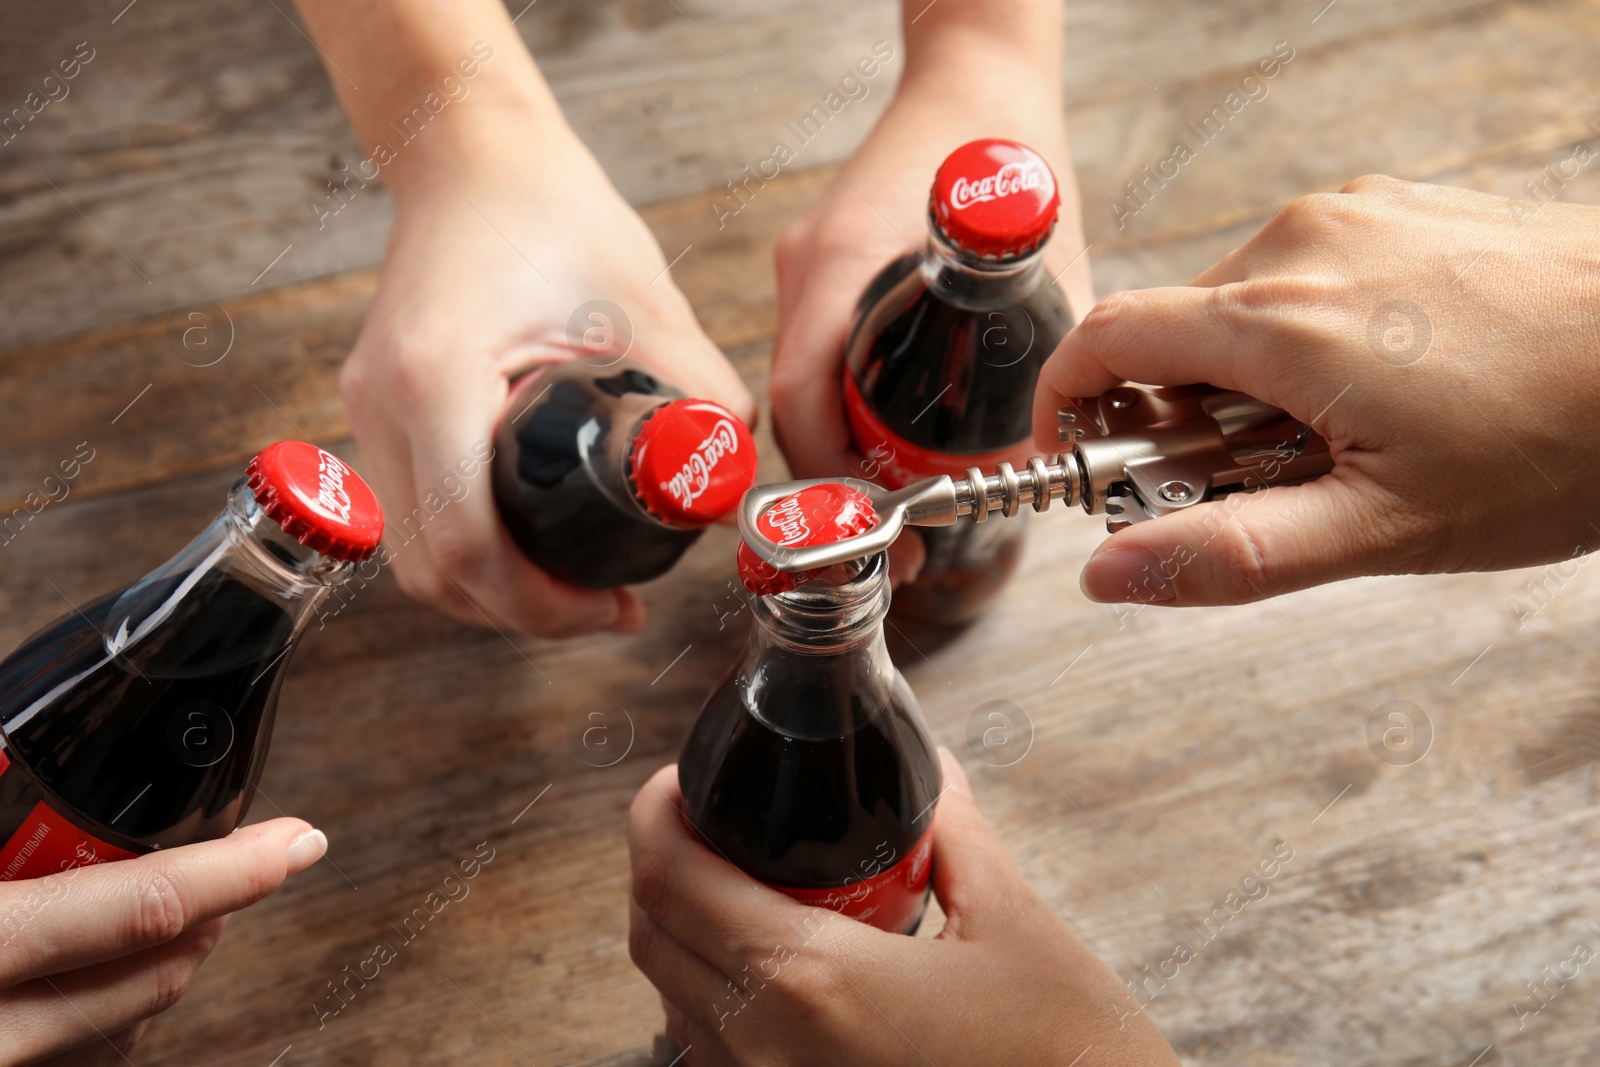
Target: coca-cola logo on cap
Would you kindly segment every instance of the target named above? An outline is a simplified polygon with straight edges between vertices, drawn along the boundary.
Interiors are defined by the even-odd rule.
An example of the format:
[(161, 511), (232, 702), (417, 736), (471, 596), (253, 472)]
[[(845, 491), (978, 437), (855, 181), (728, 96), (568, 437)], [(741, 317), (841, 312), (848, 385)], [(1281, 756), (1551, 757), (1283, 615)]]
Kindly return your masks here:
[(975, 204), (990, 202), (1016, 193), (1037, 190), (1044, 186), (1045, 178), (1041, 162), (1033, 160), (1003, 164), (995, 174), (976, 180), (958, 177), (952, 187), (950, 201), (952, 209), (959, 211), (965, 210)]
[(713, 473), (724, 456), (737, 453), (739, 449), (739, 432), (731, 418), (721, 418), (700, 442), (678, 472), (661, 484), (677, 501), (680, 506), (687, 507), (695, 502), (711, 484)]
[(652, 515), (686, 526), (705, 526), (731, 511), (754, 480), (756, 465), (755, 445), (745, 424), (720, 404), (700, 399), (677, 399), (660, 406), (649, 415), (635, 439), (631, 455), (634, 485), (640, 500)]
[(351, 515), (351, 499), (345, 487), (345, 476), (351, 473), (349, 468), (327, 452), (319, 450), (318, 463), (318, 492), (315, 502), (325, 513), (345, 523), (349, 523)]
[(764, 513), (761, 521), (768, 526), (776, 542), (787, 547), (808, 542), (813, 534), (798, 494), (781, 500)]
[[(757, 530), (783, 550), (844, 540), (872, 527), (877, 521), (871, 500), (861, 492), (842, 483), (820, 483), (807, 486), (772, 503), (756, 520)], [(794, 589), (815, 577), (819, 571), (783, 571), (755, 553), (748, 543), (741, 543), (737, 552), (738, 569), (746, 588), (760, 595), (769, 595)]]
[(1027, 254), (1041, 247), (1053, 228), (1059, 206), (1059, 195), (1053, 173), (1044, 158), (1026, 145), (1004, 139), (985, 139), (964, 144), (946, 159), (935, 177), (930, 206), (934, 221), (945, 238), (959, 250), (984, 258), (1007, 258)]

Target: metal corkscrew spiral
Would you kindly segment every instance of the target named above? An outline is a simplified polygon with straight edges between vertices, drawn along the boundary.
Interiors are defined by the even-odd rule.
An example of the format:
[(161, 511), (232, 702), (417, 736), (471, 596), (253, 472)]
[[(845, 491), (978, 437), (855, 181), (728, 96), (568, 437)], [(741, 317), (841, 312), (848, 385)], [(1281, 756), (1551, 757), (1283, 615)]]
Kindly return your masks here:
[[(1035, 455), (1019, 469), (1004, 461), (991, 474), (974, 466), (961, 475), (938, 475), (893, 491), (856, 478), (817, 479), (754, 487), (745, 494), (738, 518), (742, 535), (756, 554), (786, 572), (818, 569), (887, 549), (905, 526), (944, 526), (964, 518), (983, 523), (993, 511), (1010, 518), (1027, 505), (1042, 513), (1058, 498), (1094, 514), (1105, 513), (1110, 532), (1231, 494), (1308, 481), (1332, 469), (1327, 443), (1308, 426), (1279, 409), (1243, 394), (1194, 384), (1180, 387), (1118, 387), (1098, 397), (1071, 401), (1059, 411), (1061, 442), (1071, 448), (1052, 459)], [(858, 535), (828, 544), (789, 548), (761, 532), (756, 522), (773, 503), (810, 485), (841, 483), (864, 493), (874, 505), (877, 524)]]
[(1069, 505), (1078, 502), (1083, 476), (1074, 453), (1057, 455), (1049, 464), (1043, 457), (1032, 457), (1022, 470), (1016, 470), (1009, 462), (1001, 462), (991, 475), (978, 468), (969, 468), (964, 478), (953, 478), (956, 514), (980, 522), (985, 521), (990, 511), (998, 511), (1006, 517), (1015, 516), (1025, 504), (1040, 512), (1047, 510), (1053, 500), (1062, 499)]

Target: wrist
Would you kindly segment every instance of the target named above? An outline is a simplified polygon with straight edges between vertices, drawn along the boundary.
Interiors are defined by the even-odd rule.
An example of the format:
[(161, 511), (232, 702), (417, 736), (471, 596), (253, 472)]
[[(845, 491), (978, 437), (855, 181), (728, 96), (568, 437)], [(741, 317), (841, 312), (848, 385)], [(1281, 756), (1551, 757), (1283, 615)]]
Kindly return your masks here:
[(917, 161), (934, 168), (957, 145), (979, 138), (998, 137), (1020, 141), (1042, 153), (1059, 174), (1068, 165), (1062, 98), (1058, 78), (1045, 79), (1015, 65), (992, 62), (993, 56), (978, 57), (966, 52), (960, 64), (914, 72), (909, 66), (881, 123), (883, 135), (935, 153), (939, 158)]
[(524, 169), (551, 170), (562, 163), (545, 157), (570, 158), (569, 147), (586, 156), (499, 0), (352, 0), (337, 4), (295, 0), (362, 146), (363, 155), (342, 184), (382, 180), (401, 207), (443, 183), (440, 176), (457, 183), (508, 158)]
[(448, 181), (458, 187), (475, 184), (485, 175), (515, 173), (523, 180), (565, 167), (575, 154), (589, 155), (567, 123), (552, 95), (536, 75), (530, 79), (507, 77), (468, 86), (465, 95), (430, 94), (374, 131), (369, 143), (370, 165), (376, 165), (399, 210), (404, 211), (415, 201), (425, 199)]
[(940, 28), (937, 36), (908, 45), (906, 63), (893, 106), (894, 110), (913, 114), (936, 129), (967, 128), (975, 130), (972, 136), (1010, 136), (1027, 141), (1026, 131), (1061, 131), (1064, 105), (1059, 61), (1015, 47), (984, 29), (951, 24)]
[(1055, 0), (940, 0), (935, 6), (923, 0), (905, 0), (903, 16), (906, 57), (904, 82), (913, 79), (960, 84), (978, 78), (1031, 81), (1054, 86), (1059, 99), (1063, 30), (1062, 9)]

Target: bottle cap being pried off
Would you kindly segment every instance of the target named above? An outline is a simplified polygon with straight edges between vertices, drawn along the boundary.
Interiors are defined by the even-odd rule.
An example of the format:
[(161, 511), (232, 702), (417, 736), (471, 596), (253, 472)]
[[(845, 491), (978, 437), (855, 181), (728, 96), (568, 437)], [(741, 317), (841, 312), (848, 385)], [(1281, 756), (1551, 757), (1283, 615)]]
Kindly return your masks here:
[[(870, 498), (859, 491), (838, 482), (809, 486), (772, 504), (756, 520), (759, 531), (784, 548), (797, 548), (839, 542), (872, 528), (878, 520)], [(846, 581), (859, 567), (859, 560), (811, 571), (785, 572), (760, 557), (742, 541), (737, 552), (738, 572), (746, 588), (757, 595), (771, 595), (789, 591), (837, 569)]]

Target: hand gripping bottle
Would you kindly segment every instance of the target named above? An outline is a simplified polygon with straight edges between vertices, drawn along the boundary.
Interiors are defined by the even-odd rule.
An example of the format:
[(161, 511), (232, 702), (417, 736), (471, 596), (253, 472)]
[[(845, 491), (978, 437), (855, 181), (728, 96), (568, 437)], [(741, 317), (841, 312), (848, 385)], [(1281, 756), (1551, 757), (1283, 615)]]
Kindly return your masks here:
[[(894, 489), (939, 473), (963, 478), (971, 467), (991, 471), (1002, 460), (1020, 468), (1032, 454), (1031, 402), (1041, 366), (1073, 324), (1065, 298), (1044, 268), (1042, 252), (1054, 226), (1059, 205), (1054, 175), (1041, 156), (1017, 142), (992, 139), (972, 142), (954, 151), (937, 171), (930, 199), (928, 248), (890, 262), (866, 289), (846, 351), (843, 394), (854, 445), (867, 460), (866, 477)], [(896, 591), (896, 615), (939, 624), (960, 624), (976, 619), (1016, 568), (1025, 526), (1016, 518), (1004, 522), (960, 525), (920, 531), (928, 554), (920, 576)]]
[(626, 359), (604, 367), (575, 359), (543, 368), (515, 382), (495, 442), (492, 483), (500, 515), (520, 550), (545, 572), (572, 585), (600, 589), (647, 581), (667, 571), (707, 527), (732, 511), (754, 480), (757, 454), (749, 430), (737, 416), (712, 401), (685, 398)]
[(309, 443), (285, 440), (259, 453), (232, 489), (222, 513), (178, 554), (131, 586), (64, 615), (27, 640), (0, 664), (0, 881), (25, 879), (227, 835), (244, 819), (267, 755), (279, 688), (300, 633), (320, 602), (378, 548), (384, 520), (373, 493), (345, 463)]
[[(689, 821), (712, 849), (757, 879), (805, 903), (833, 910), (891, 932), (914, 933), (929, 894), (932, 819), (941, 787), (941, 768), (915, 698), (887, 653), (882, 626), (890, 595), (883, 552), (817, 573), (785, 574), (762, 562), (741, 544), (738, 567), (753, 597), (754, 627), (745, 653), (706, 702), (680, 757), (679, 774)], [(773, 538), (790, 547), (837, 540), (873, 525), (872, 506), (865, 496), (841, 484), (808, 487), (774, 505), (759, 520)]]

